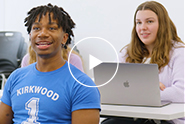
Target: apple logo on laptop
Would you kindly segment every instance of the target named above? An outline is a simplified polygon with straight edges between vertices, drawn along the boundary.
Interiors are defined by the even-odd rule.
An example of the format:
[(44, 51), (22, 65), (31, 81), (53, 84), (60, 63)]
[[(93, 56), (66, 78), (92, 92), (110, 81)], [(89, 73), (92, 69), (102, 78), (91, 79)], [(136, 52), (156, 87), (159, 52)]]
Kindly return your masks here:
[(126, 87), (129, 87), (129, 83), (130, 82), (126, 81), (122, 84)]

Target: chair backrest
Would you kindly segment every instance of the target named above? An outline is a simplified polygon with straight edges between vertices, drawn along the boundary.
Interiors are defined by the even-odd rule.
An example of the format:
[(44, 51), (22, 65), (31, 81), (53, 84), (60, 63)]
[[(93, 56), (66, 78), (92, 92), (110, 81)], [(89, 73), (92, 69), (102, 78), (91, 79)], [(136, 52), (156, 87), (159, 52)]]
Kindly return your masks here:
[(0, 74), (0, 90), (3, 90), (4, 89), (4, 85), (5, 85), (7, 79), (6, 78), (4, 74)]
[(0, 73), (7, 73), (8, 75), (14, 70), (19, 67), (22, 59), (25, 54), (26, 54), (27, 50), (27, 44), (22, 36), (23, 35), (19, 32), (13, 31), (4, 31), (0, 32)]

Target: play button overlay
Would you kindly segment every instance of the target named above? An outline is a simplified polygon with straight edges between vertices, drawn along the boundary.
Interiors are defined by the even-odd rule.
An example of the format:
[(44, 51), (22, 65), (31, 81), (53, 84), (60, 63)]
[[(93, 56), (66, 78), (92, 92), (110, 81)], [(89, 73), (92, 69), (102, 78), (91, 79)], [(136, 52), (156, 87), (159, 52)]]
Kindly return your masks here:
[(102, 61), (98, 59), (91, 55), (89, 55), (89, 68), (90, 70), (97, 66), (98, 65), (102, 63)]
[[(107, 84), (113, 79), (116, 74), (118, 70), (119, 65), (119, 61), (118, 54), (116, 50), (112, 44), (108, 41), (100, 37), (87, 37), (85, 38), (84, 38), (75, 43), (76, 44), (72, 47), (70, 53), (69, 51), (68, 64), (68, 68), (70, 73), (75, 80), (82, 85), (86, 86), (87, 87), (99, 87), (103, 86)], [(97, 86), (92, 86), (84, 84), (77, 79), (73, 73), (73, 72), (70, 67), (70, 60), (72, 51), (76, 49), (78, 50), (81, 57), (83, 61), (84, 73), (88, 75), (89, 77), (93, 79), (96, 85)], [(109, 79), (105, 79), (100, 83), (96, 84), (96, 77), (94, 77), (94, 69), (97, 68), (103, 64), (108, 62), (109, 64), (109, 62), (112, 63), (112, 62), (117, 63), (117, 66), (111, 69), (113, 70), (110, 71), (115, 72), (110, 74), (111, 75), (107, 77), (105, 77)], [(104, 73), (100, 73), (102, 74), (98, 76), (104, 76)]]

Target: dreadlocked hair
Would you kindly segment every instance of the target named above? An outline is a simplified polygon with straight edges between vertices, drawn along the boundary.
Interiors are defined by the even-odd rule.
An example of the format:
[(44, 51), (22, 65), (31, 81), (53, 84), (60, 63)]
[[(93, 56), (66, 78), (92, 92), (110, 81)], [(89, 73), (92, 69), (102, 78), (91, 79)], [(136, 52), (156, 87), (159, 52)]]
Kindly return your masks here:
[(28, 15), (25, 19), (24, 21), (25, 25), (27, 28), (28, 35), (31, 31), (32, 25), (35, 21), (38, 15), (39, 17), (39, 21), (41, 20), (42, 16), (42, 15), (46, 15), (47, 11), (49, 15), (49, 22), (51, 22), (51, 18), (50, 13), (53, 13), (53, 19), (58, 21), (58, 27), (60, 27), (61, 26), (64, 32), (69, 34), (68, 39), (66, 43), (63, 47), (66, 49), (67, 49), (67, 45), (70, 44), (71, 44), (71, 37), (75, 37), (74, 36), (72, 29), (75, 28), (75, 24), (67, 12), (61, 7), (55, 6), (57, 5), (53, 6), (50, 2), (49, 4), (42, 6), (35, 7), (30, 10), (27, 14)]
[[(30, 10), (27, 14), (28, 15), (25, 19), (24, 22), (27, 29), (28, 34), (30, 34), (32, 26), (32, 25), (35, 21), (38, 16), (38, 18), (39, 22), (44, 14), (45, 16), (47, 12), (48, 13), (49, 19), (49, 23), (51, 23), (51, 18), (50, 14), (53, 13), (53, 19), (58, 21), (58, 25), (59, 29), (61, 26), (63, 30), (65, 33), (68, 33), (68, 39), (65, 45), (61, 46), (64, 47), (61, 52), (64, 60), (68, 61), (68, 54), (71, 49), (71, 48), (68, 47), (69, 44), (71, 44), (72, 37), (74, 37), (74, 35), (72, 29), (75, 28), (75, 24), (69, 15), (62, 7), (54, 6), (50, 3), (47, 4), (47, 5), (35, 7)], [(29, 56), (30, 56), (29, 60), (29, 64), (36, 62), (36, 54), (32, 48), (33, 47), (29, 46)], [(79, 56), (80, 56), (79, 53), (78, 53), (73, 50), (72, 53), (77, 54)]]

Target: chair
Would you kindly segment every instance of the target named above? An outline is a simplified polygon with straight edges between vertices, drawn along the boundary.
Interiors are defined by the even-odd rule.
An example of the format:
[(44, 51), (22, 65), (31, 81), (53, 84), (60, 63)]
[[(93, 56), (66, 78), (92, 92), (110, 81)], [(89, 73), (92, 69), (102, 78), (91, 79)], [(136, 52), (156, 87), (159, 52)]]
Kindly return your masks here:
[(0, 76), (0, 83), (1, 81), (0, 86), (0, 90), (3, 90), (4, 88), (4, 86), (6, 82), (6, 78), (4, 74), (0, 74), (1, 78)]
[(23, 57), (26, 54), (27, 50), (27, 44), (22, 36), (23, 35), (19, 32), (13, 31), (4, 31), (0, 32), (0, 74), (4, 74), (6, 79), (8, 77), (12, 71), (13, 71), (19, 67)]
[(4, 74), (0, 74), (0, 101), (1, 103), (1, 98), (3, 94), (4, 84), (5, 86), (6, 80), (5, 75)]

